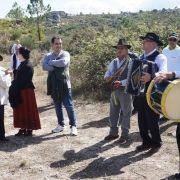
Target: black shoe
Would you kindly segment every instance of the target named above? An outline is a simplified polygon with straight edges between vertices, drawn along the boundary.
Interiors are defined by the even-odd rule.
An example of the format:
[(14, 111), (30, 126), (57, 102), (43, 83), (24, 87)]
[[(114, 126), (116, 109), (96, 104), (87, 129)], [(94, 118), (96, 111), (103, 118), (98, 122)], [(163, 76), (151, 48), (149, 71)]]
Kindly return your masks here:
[(19, 132), (14, 135), (16, 136), (23, 136), (25, 134), (26, 130), (25, 129), (21, 129), (18, 131)]
[(139, 151), (143, 151), (147, 150), (151, 148), (151, 145), (149, 144), (144, 144), (144, 143), (136, 147), (136, 150)]
[(106, 136), (104, 140), (113, 140), (118, 138), (120, 136), (118, 135), (109, 135), (107, 136)]
[(128, 142), (129, 140), (130, 142), (130, 137), (128, 136), (121, 136), (118, 141), (120, 144), (124, 144)]
[(32, 130), (25, 130), (27, 131), (23, 134), (26, 136), (32, 136)]
[(151, 151), (155, 151), (156, 152), (161, 148), (162, 144), (160, 143), (156, 144), (152, 144), (151, 147)]
[(5, 137), (1, 137), (3, 138), (0, 138), (0, 141), (4, 142), (8, 142), (10, 140)]
[(180, 179), (180, 173), (177, 173), (173, 176), (177, 179)]

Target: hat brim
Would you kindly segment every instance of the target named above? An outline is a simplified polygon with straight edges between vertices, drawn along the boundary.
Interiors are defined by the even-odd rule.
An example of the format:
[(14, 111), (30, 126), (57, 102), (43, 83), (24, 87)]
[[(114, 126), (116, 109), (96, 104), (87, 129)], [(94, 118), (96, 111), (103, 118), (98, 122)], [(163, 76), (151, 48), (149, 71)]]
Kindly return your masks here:
[(169, 35), (168, 39), (171, 38), (179, 39), (178, 38), (177, 36), (172, 36), (174, 35), (170, 36)]
[(163, 44), (160, 40), (158, 41), (154, 41), (153, 39), (147, 38), (143, 36), (139, 36), (139, 37), (141, 40), (148, 39), (149, 39), (157, 43), (159, 47), (160, 46), (163, 46)]
[(116, 49), (119, 47), (117, 46), (124, 46), (128, 48), (129, 49), (133, 46), (129, 45), (117, 45), (115, 46), (111, 46)]

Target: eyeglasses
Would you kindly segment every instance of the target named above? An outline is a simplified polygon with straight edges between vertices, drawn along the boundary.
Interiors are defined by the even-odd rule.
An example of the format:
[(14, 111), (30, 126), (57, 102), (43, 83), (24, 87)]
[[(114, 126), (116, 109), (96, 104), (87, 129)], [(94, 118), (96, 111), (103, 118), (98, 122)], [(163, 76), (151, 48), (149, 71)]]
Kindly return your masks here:
[(176, 42), (178, 40), (175, 38), (169, 38), (168, 41), (171, 41)]

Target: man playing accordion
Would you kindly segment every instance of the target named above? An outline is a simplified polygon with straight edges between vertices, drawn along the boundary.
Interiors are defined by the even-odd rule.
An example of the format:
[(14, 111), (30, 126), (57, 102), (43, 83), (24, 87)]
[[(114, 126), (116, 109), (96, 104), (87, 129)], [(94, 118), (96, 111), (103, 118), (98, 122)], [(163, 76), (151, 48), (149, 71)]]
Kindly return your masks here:
[(161, 140), (158, 123), (159, 115), (157, 114), (148, 106), (145, 94), (150, 83), (150, 82), (158, 73), (167, 71), (167, 59), (164, 55), (159, 53), (158, 51), (158, 47), (163, 45), (158, 35), (154, 33), (148, 33), (144, 36), (139, 36), (142, 41), (142, 48), (145, 52), (140, 56), (140, 60), (145, 61), (151, 62), (155, 63), (157, 67), (155, 74), (152, 67), (148, 67), (148, 68), (147, 72), (142, 75), (140, 79), (140, 80), (145, 86), (144, 92), (137, 96), (136, 102), (138, 114), (138, 122), (140, 134), (143, 143), (135, 148), (139, 151), (148, 150), (146, 149), (158, 150), (161, 146)]

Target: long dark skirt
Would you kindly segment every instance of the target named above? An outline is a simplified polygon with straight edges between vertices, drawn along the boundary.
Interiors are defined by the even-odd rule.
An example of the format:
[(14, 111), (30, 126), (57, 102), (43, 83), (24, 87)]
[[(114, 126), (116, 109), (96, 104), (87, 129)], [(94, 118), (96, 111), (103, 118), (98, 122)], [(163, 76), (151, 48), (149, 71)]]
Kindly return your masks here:
[(41, 128), (40, 122), (39, 115), (37, 107), (36, 99), (35, 98), (35, 94), (33, 89), (23, 89), (22, 91), (21, 89), (21, 94), (22, 102), (17, 108), (13, 108), (14, 124), (14, 126), (15, 128), (28, 129), (36, 130)]

